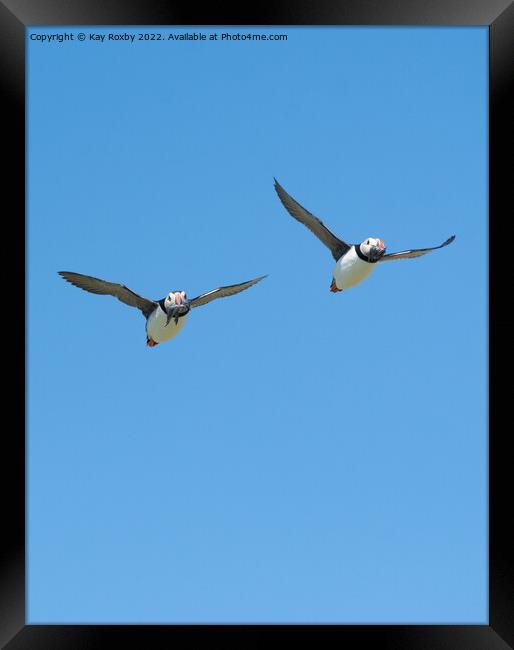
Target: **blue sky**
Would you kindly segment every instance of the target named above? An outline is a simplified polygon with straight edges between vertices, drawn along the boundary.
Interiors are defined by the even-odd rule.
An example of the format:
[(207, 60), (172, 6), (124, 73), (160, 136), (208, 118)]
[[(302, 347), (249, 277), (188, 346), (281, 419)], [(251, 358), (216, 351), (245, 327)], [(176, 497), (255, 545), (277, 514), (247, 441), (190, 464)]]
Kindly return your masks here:
[[(27, 381), (28, 623), (179, 623), (184, 622), (487, 623), (487, 291), (487, 28), (254, 28), (256, 33), (287, 33), (287, 42), (27, 42), (28, 66)], [(152, 299), (181, 288), (191, 296), (267, 273), (270, 277), (250, 290), (193, 311), (178, 338), (148, 349), (142, 314), (112, 298), (84, 293), (61, 280), (58, 270), (69, 270), (119, 282)], [(422, 258), (382, 265), (363, 284), (340, 294), (329, 293), (333, 264), (329, 250), (284, 211), (273, 188), (273, 178), (345, 240), (356, 243), (371, 235), (384, 239), (389, 251), (437, 245), (455, 232), (455, 244)], [(37, 28), (32, 34), (173, 32), (248, 33), (248, 28)]]

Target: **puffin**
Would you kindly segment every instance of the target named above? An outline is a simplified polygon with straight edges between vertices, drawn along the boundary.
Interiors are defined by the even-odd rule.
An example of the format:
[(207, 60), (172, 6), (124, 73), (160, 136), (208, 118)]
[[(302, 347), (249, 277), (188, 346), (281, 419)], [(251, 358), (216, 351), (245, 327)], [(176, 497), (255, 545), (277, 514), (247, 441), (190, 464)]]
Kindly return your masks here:
[(174, 337), (180, 332), (184, 325), (188, 314), (191, 309), (204, 305), (216, 299), (233, 295), (245, 290), (264, 279), (268, 275), (264, 275), (242, 283), (217, 288), (194, 298), (188, 299), (185, 291), (172, 291), (160, 300), (152, 300), (139, 295), (124, 285), (107, 281), (90, 276), (72, 272), (61, 271), (57, 273), (68, 282), (86, 291), (97, 294), (114, 296), (120, 301), (141, 311), (146, 319), (147, 346), (153, 347)]
[(433, 251), (447, 246), (454, 241), (456, 235), (453, 235), (440, 245), (428, 248), (413, 249), (392, 253), (386, 253), (386, 246), (381, 238), (369, 237), (359, 244), (349, 244), (337, 237), (324, 225), (322, 221), (303, 207), (285, 191), (285, 190), (274, 177), (275, 183), (274, 187), (282, 203), (291, 216), (307, 227), (314, 234), (329, 248), (336, 262), (330, 287), (330, 291), (336, 293), (355, 286), (368, 278), (377, 263), (419, 257)]

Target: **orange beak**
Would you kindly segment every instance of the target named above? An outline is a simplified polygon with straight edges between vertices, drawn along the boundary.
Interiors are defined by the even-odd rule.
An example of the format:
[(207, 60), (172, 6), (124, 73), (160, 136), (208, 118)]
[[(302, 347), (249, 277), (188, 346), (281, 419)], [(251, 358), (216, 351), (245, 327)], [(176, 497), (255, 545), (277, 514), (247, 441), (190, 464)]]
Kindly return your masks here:
[(181, 304), (181, 294), (178, 292), (175, 293), (176, 304), (179, 305)]
[(384, 240), (379, 239), (379, 248), (383, 250), (385, 249), (385, 245), (383, 241)]

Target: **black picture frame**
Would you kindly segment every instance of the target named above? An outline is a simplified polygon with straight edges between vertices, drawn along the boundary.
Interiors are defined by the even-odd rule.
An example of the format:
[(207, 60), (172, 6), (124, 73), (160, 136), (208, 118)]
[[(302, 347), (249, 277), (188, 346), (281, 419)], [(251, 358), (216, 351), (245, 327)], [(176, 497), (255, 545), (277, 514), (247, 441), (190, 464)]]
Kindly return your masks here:
[(512, 317), (508, 315), (501, 283), (509, 279), (509, 254), (499, 254), (493, 243), (501, 241), (506, 217), (512, 215), (512, 153), (509, 135), (514, 112), (510, 96), (514, 58), (514, 4), (509, 0), (347, 0), (306, 3), (298, 0), (273, 4), (273, 8), (243, 7), (229, 10), (220, 5), (200, 10), (196, 5), (161, 0), (0, 0), (0, 75), (3, 105), (4, 195), (10, 198), (9, 210), (4, 212), (4, 242), (8, 242), (9, 296), (18, 315), (25, 309), (25, 27), (41, 25), (144, 25), (483, 25), (489, 28), (489, 405), (489, 625), (249, 625), (25, 625), (25, 341), (21, 326), (13, 327), (13, 308), (5, 314), (9, 325), (7, 346), (14, 357), (5, 391), (17, 424), (3, 429), (4, 500), (4, 530), (0, 574), (0, 644), (9, 650), (49, 648), (53, 650), (112, 647), (124, 643), (135, 643), (140, 647), (166, 647), (179, 640), (191, 645), (204, 639), (208, 642), (252, 637), (256, 642), (270, 636), (281, 642), (298, 638), (315, 641), (332, 640), (354, 647), (370, 642), (380, 648), (493, 650), (514, 647), (514, 542), (508, 531), (512, 513), (509, 445), (507, 419), (509, 383), (501, 371), (508, 362)]

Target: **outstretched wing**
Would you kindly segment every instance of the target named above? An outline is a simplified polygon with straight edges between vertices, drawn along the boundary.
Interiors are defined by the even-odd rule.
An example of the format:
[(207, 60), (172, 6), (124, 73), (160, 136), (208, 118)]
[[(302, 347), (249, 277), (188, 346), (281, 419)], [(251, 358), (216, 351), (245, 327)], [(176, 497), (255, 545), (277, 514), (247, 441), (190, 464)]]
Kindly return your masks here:
[(103, 295), (112, 295), (122, 302), (130, 306), (140, 309), (147, 318), (157, 305), (155, 301), (142, 297), (121, 284), (108, 282), (91, 276), (70, 272), (59, 272), (59, 275), (75, 286), (92, 293)]
[(307, 227), (312, 232), (331, 250), (333, 257), (337, 260), (352, 247), (336, 236), (325, 226), (321, 220), (304, 208), (285, 191), (275, 178), (275, 189), (283, 205), (292, 216)]
[(395, 260), (400, 259), (414, 258), (419, 257), (428, 253), (435, 250), (442, 248), (448, 245), (454, 241), (456, 235), (452, 235), (452, 236), (439, 246), (429, 248), (408, 250), (395, 253), (385, 254), (377, 261), (382, 262)]
[(245, 290), (254, 285), (266, 277), (268, 276), (266, 275), (242, 283), (218, 288), (192, 299), (190, 302), (190, 307), (198, 307), (206, 304), (218, 298), (230, 296)]
[(388, 253), (382, 256), (378, 261), (381, 262), (389, 262), (393, 260), (404, 260), (413, 257), (421, 257), (421, 255), (425, 255), (431, 251), (435, 251), (439, 248), (443, 248), (449, 244), (455, 239), (455, 235), (453, 235), (439, 246), (434, 246), (431, 248), (414, 248), (409, 251), (401, 251), (398, 253)]

